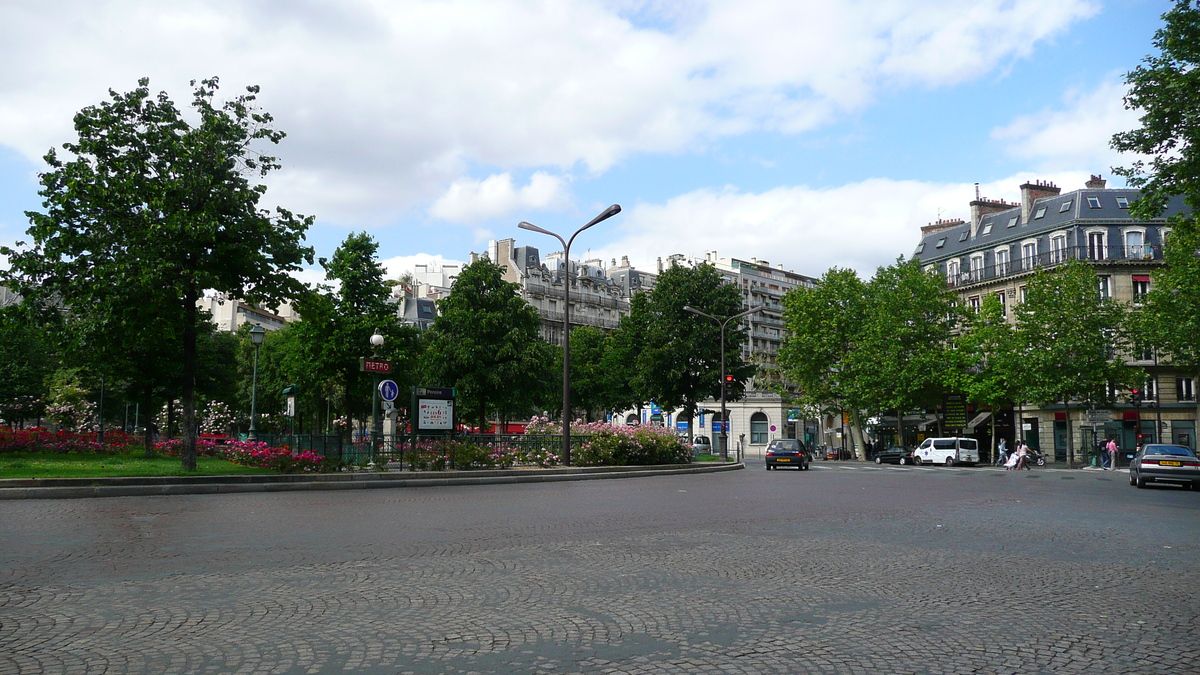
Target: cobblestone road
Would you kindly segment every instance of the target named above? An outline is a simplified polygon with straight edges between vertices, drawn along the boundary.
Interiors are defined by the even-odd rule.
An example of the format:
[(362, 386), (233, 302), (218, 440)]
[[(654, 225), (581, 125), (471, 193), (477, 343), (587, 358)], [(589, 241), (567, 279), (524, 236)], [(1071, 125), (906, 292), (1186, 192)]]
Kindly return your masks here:
[(0, 674), (13, 673), (1005, 673), (1200, 673), (1200, 494), (1169, 487), (1136, 491), (1121, 473), (880, 467), (818, 461), (809, 472), (747, 470), (720, 474), (568, 483), (390, 490), (0, 502)]

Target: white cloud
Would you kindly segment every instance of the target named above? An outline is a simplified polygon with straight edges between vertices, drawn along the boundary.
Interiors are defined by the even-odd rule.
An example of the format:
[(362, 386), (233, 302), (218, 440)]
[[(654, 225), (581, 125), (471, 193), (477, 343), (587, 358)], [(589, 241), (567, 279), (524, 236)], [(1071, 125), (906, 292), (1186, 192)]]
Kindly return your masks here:
[(526, 186), (518, 188), (514, 186), (512, 176), (507, 173), (495, 174), (483, 180), (465, 178), (457, 179), (430, 209), (432, 215), (451, 222), (464, 223), (477, 222), (509, 215), (517, 211), (540, 210), (562, 208), (571, 205), (567, 189), (567, 182), (564, 178), (550, 175), (544, 172), (535, 172)]
[(262, 103), (290, 135), (279, 150), (286, 167), (272, 182), (270, 196), (297, 211), (356, 228), (386, 222), (444, 196), (438, 207), (463, 220), (504, 211), (504, 198), (486, 199), (482, 183), (472, 195), (468, 167), (481, 166), (498, 173), (536, 169), (605, 171), (635, 153), (687, 152), (713, 139), (763, 129), (797, 133), (869, 104), (880, 87), (948, 85), (977, 76), (1029, 53), (1033, 45), (1096, 11), (1093, 0), (843, 0), (804, 4), (759, 0), (699, 0), (681, 5), (598, 0), (543, 4), (511, 0), (404, 1), (388, 0), (295, 1), (185, 0), (170, 2), (76, 0), (0, 4), (0, 58), (9, 66), (0, 78), (0, 145), (11, 146), (35, 163), (48, 148), (71, 138), (71, 114), (102, 99), (107, 89), (130, 90), (141, 75), (186, 103), (189, 79), (219, 74), (230, 93), (247, 84), (263, 85)]
[[(876, 267), (892, 264), (900, 254), (910, 257), (920, 238), (920, 227), (939, 218), (970, 218), (969, 204), (975, 197), (975, 184), (949, 184), (883, 179), (871, 179), (834, 188), (783, 187), (759, 193), (742, 192), (732, 188), (694, 191), (674, 198), (662, 204), (644, 204), (628, 209), (608, 240), (596, 246), (597, 231), (581, 244), (592, 247), (588, 255), (609, 262), (627, 255), (636, 267), (653, 272), (658, 257), (678, 253), (701, 260), (707, 251), (716, 251), (720, 257), (755, 258), (816, 278), (832, 267), (853, 268), (866, 278), (874, 274)], [(1019, 184), (1034, 178), (1052, 181), (1066, 191), (1082, 188), (1087, 172), (1072, 172), (1014, 176), (980, 186), (981, 196), (1019, 202)]]
[(1107, 81), (1091, 91), (1071, 90), (1064, 95), (1062, 108), (1045, 110), (1015, 118), (1010, 124), (993, 130), (991, 138), (1003, 144), (1007, 155), (1035, 162), (1040, 169), (1053, 171), (1077, 167), (1092, 167), (1098, 172), (1107, 172), (1110, 167), (1131, 164), (1137, 157), (1119, 154), (1108, 146), (1114, 133), (1135, 128), (1139, 125), (1137, 112), (1124, 109), (1123, 102), (1127, 87), (1115, 81)]

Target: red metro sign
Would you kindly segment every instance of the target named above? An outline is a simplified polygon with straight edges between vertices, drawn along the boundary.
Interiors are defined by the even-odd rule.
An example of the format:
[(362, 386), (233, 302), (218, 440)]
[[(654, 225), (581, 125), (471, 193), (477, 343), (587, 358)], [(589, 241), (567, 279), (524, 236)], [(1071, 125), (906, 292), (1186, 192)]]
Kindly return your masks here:
[(383, 373), (391, 373), (391, 362), (384, 360), (380, 360), (360, 358), (360, 371), (364, 372)]

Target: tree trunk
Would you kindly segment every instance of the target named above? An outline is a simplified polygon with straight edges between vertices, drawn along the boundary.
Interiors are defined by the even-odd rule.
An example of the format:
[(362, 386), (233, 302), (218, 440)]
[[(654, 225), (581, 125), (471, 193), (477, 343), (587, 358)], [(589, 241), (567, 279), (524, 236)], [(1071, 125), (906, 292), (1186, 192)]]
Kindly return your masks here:
[(175, 399), (168, 399), (166, 405), (167, 409), (165, 437), (169, 440), (175, 437), (176, 422), (175, 411)]
[[(147, 421), (143, 428), (143, 440), (145, 453), (148, 458), (153, 455), (153, 416), (147, 416)], [(152, 410), (152, 388), (148, 384), (142, 393), (142, 405), (148, 411)]]
[(195, 391), (197, 348), (197, 335), (196, 324), (198, 312), (196, 304), (198, 294), (192, 291), (184, 293), (183, 360), (183, 371), (182, 430), (183, 446), (181, 454), (182, 466), (183, 471), (195, 471), (197, 466), (195, 424)]
[(1073, 435), (1071, 421), (1071, 411), (1069, 403), (1069, 399), (1064, 398), (1064, 405), (1066, 418), (1067, 444), (1068, 468), (1074, 468), (1076, 464), (1076, 458), (1075, 449), (1073, 443)]
[(855, 458), (860, 461), (866, 461), (865, 448), (865, 441), (863, 432), (860, 412), (856, 409), (851, 411), (851, 437)]

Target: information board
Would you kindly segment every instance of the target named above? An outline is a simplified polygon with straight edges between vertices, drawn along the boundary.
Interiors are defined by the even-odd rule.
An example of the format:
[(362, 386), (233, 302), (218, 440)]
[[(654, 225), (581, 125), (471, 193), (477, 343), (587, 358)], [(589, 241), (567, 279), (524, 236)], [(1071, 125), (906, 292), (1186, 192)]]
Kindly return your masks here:
[(962, 394), (946, 394), (943, 399), (944, 411), (944, 420), (943, 424), (945, 428), (961, 430), (967, 427), (968, 422), (967, 415), (968, 414), (966, 396)]
[(419, 398), (417, 406), (417, 428), (423, 430), (452, 430), (454, 415), (453, 416), (454, 401), (450, 399), (429, 399)]

